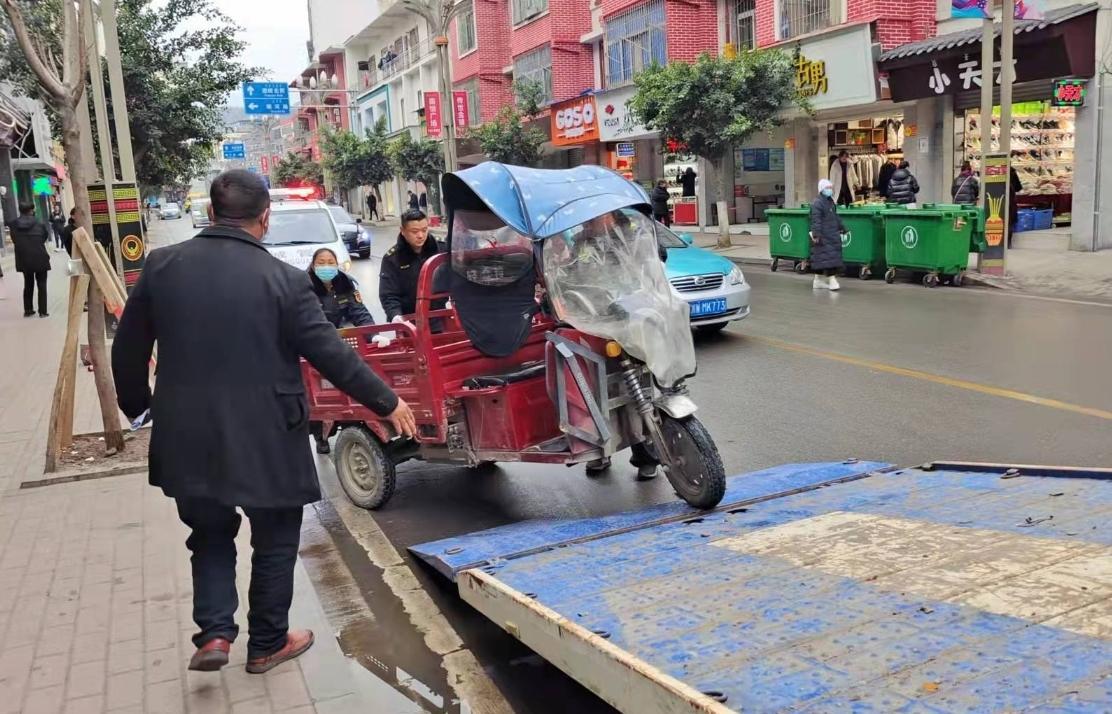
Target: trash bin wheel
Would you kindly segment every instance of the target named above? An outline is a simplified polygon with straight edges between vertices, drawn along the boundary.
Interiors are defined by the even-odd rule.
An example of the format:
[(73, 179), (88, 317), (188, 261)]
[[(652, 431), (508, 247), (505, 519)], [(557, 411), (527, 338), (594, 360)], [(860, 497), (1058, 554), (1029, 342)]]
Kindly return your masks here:
[(772, 272), (777, 272), (779, 265), (779, 257), (773, 258), (771, 263), (770, 268)]
[(964, 282), (965, 271), (960, 271), (951, 277), (951, 285), (954, 287), (961, 287)]
[(940, 283), (940, 276), (936, 273), (927, 273), (923, 278), (922, 282), (926, 287), (933, 288), (937, 287)]
[(793, 267), (795, 272), (801, 274), (805, 273), (807, 268), (807, 261), (796, 261)]
[(860, 268), (858, 276), (860, 280), (869, 280), (872, 276), (872, 270), (868, 265), (864, 265)]
[(665, 464), (666, 475), (671, 485), (682, 499), (695, 508), (708, 509), (717, 506), (724, 496), (726, 485), (724, 469), (719, 452), (712, 438), (700, 421), (694, 417), (676, 419), (661, 413), (660, 431), (674, 460), (672, 464)]
[(888, 268), (884, 275), (884, 279), (887, 284), (891, 284), (894, 283), (896, 276), (896, 268)]
[(361, 425), (343, 428), (337, 439), (333, 457), (339, 481), (349, 499), (357, 506), (367, 509), (377, 509), (386, 503), (393, 494), (396, 482), (395, 465), (386, 454), (377, 437)]

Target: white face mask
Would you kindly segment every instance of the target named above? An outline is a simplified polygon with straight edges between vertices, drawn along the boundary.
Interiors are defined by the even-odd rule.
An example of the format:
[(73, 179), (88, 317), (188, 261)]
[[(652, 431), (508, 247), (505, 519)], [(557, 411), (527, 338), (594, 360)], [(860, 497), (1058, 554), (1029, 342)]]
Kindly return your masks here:
[(833, 194), (833, 189), (831, 188), (824, 188), (821, 192), (823, 196), (830, 198), (832, 198)]

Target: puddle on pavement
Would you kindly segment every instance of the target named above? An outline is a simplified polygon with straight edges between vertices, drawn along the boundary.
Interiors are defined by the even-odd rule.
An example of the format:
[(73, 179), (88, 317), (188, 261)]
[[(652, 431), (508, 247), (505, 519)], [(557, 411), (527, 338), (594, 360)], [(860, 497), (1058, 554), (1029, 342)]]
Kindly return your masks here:
[(447, 683), (447, 674), (441, 666), (440, 658), (426, 647), (422, 636), (412, 624), (400, 601), (382, 579), (382, 571), (369, 560), (365, 551), (349, 533), (330, 503), (323, 501), (313, 505), (319, 523), (306, 522), (303, 529), (301, 555), (329, 623), (333, 628), (342, 651), (369, 672), (406, 696), (427, 712), (450, 714), (461, 712), (461, 707)]

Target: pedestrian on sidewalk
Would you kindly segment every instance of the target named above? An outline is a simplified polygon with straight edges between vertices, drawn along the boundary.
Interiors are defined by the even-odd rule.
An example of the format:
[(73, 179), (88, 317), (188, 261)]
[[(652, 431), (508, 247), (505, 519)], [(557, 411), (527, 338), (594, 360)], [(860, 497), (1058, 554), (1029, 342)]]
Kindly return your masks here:
[[(397, 435), (411, 438), (417, 430), (412, 412), (345, 343), (323, 313), (308, 275), (273, 258), (260, 243), (270, 227), (270, 198), (263, 179), (243, 169), (224, 172), (212, 182), (208, 212), (212, 223), (191, 240), (151, 252), (123, 313), (112, 351), (112, 365), (120, 407), (130, 419), (140, 418), (149, 408), (153, 423), (148, 480), (176, 501), (179, 517), (192, 531), (185, 544), (191, 552), (196, 651), (189, 663), (190, 670), (213, 671), (223, 667), (239, 630), (233, 618), (238, 606), (235, 539), (241, 520), (237, 508), (251, 521), (252, 568), (249, 592), (247, 673), (262, 673), (306, 651), (314, 643), (312, 631), (288, 629), (303, 506), (321, 498), (309, 439), (309, 415), (299, 363), (303, 356), (330, 382), (388, 421)], [(159, 358), (156, 389), (151, 393), (149, 363), (156, 342)]]
[(373, 188), (368, 193), (366, 199), (368, 210), (368, 220), (382, 220), (377, 208), (378, 202), (378, 198)]
[(979, 196), (979, 182), (973, 171), (970, 161), (963, 161), (959, 175), (954, 179), (951, 190), (951, 196), (955, 203), (966, 205), (977, 205)]
[(684, 198), (696, 196), (696, 183), (697, 173), (689, 165), (683, 173), (678, 173), (677, 179), (681, 185), (681, 193)]
[(419, 210), (419, 199), (416, 193), (415, 194), (411, 189), (408, 193), (408, 208), (411, 210)]
[(907, 208), (916, 208), (916, 197), (920, 190), (920, 187), (917, 180), (910, 170), (910, 165), (908, 161), (902, 160), (897, 171), (893, 174), (888, 186), (888, 202), (900, 204)]
[(15, 270), (23, 274), (24, 284), (23, 295), (24, 317), (31, 317), (35, 314), (34, 301), (36, 286), (38, 291), (38, 315), (43, 318), (48, 317), (47, 286), (47, 274), (51, 267), (49, 253), (46, 246), (50, 239), (48, 226), (36, 218), (33, 204), (25, 203), (20, 205), (20, 216), (7, 224), (15, 252)]
[(842, 235), (847, 232), (837, 212), (837, 206), (834, 200), (834, 185), (830, 180), (822, 179), (819, 183), (819, 196), (811, 203), (810, 213), (811, 267), (815, 272), (812, 289), (827, 289), (835, 291), (841, 289), (836, 277), (837, 272), (843, 268), (842, 245)]
[(669, 208), (668, 204), (670, 199), (670, 195), (666, 187), (666, 182), (660, 179), (650, 195), (653, 218), (666, 226), (670, 226)]
[(60, 205), (56, 204), (53, 207), (50, 219), (50, 226), (52, 230), (55, 246), (55, 251), (60, 253), (63, 248), (62, 233), (65, 227), (65, 219), (63, 216)]
[(62, 243), (65, 250), (70, 257), (73, 258), (73, 235), (79, 224), (81, 214), (79, 208), (75, 207), (70, 211), (68, 220), (62, 232)]

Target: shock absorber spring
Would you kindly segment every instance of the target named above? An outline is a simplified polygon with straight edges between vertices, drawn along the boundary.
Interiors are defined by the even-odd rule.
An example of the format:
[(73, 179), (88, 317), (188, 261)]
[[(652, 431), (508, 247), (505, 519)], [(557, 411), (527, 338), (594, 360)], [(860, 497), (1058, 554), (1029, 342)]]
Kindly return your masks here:
[(652, 401), (641, 382), (639, 371), (630, 361), (626, 360), (622, 363), (623, 371), (623, 379), (627, 390), (637, 406), (639, 412), (643, 413), (647, 413), (652, 410)]

